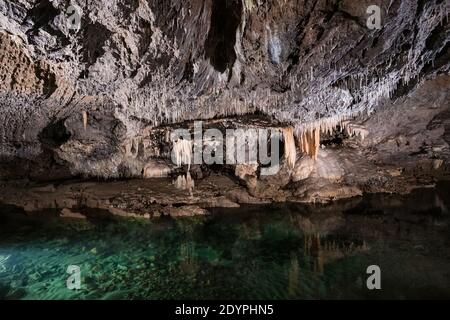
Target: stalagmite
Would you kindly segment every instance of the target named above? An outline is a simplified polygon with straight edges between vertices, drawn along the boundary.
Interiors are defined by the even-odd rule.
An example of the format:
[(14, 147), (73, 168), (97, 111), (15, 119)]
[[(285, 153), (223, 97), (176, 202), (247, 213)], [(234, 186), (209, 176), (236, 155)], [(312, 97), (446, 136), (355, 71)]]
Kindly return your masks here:
[(177, 177), (177, 179), (174, 184), (176, 185), (174, 186), (178, 189), (184, 190), (186, 187), (186, 179), (184, 175), (181, 175)]
[(187, 189), (191, 191), (194, 188), (195, 184), (194, 180), (191, 177), (190, 173), (188, 172), (187, 171), (186, 178), (186, 185)]
[(294, 168), (295, 167), (296, 159), (296, 148), (294, 135), (294, 131), (292, 127), (287, 127), (289, 128), (282, 128), (283, 137), (285, 145), (285, 150), (284, 155), (287, 162), (290, 168)]
[(174, 183), (176, 188), (182, 190), (188, 190), (191, 192), (195, 185), (195, 183), (191, 176), (189, 172), (188, 171), (185, 177), (185, 175), (181, 175), (177, 177), (177, 179)]

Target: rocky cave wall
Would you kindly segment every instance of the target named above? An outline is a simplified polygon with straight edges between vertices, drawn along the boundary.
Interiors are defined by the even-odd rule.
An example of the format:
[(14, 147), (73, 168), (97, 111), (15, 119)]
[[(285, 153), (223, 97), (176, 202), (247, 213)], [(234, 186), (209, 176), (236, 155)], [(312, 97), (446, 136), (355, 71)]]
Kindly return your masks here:
[[(403, 154), (418, 153), (432, 159), (448, 159), (450, 36), (449, 20), (450, 2), (443, 0), (366, 0), (362, 1), (342, 0), (117, 0), (113, 1), (19, 0), (0, 0), (0, 154), (2, 165), (0, 172), (2, 178), (56, 179), (81, 174), (86, 176), (113, 177), (141, 175), (146, 161), (161, 156), (157, 137), (159, 128), (188, 120), (217, 118), (248, 114), (262, 114), (284, 125), (300, 129), (324, 119), (350, 119), (356, 116), (370, 131), (367, 142), (359, 142), (359, 147), (375, 153), (383, 162), (393, 162)], [(366, 25), (368, 7), (374, 3), (382, 9), (381, 29), (370, 30)], [(80, 30), (70, 30), (67, 24), (70, 14), (66, 11), (71, 4), (76, 4), (82, 9)]]

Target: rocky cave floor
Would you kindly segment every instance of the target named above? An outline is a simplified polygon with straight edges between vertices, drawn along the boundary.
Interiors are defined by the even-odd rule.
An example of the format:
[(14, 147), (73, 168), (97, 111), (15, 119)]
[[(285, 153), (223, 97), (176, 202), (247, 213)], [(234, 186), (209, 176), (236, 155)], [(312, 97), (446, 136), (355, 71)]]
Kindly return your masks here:
[(30, 216), (55, 215), (70, 218), (81, 218), (110, 215), (140, 218), (153, 218), (163, 216), (177, 217), (209, 214), (211, 209), (216, 207), (237, 208), (246, 204), (266, 204), (278, 202), (328, 203), (336, 200), (360, 196), (364, 193), (392, 193), (407, 194), (417, 188), (434, 186), (437, 181), (450, 180), (450, 172), (443, 162), (425, 157), (415, 156), (415, 166), (408, 168), (400, 166), (376, 164), (376, 158), (373, 154), (348, 147), (329, 147), (322, 149), (307, 178), (294, 182), (295, 178), (303, 174), (302, 159), (298, 159), (296, 169), (290, 171), (285, 164), (277, 175), (257, 178), (251, 167), (245, 166), (233, 174), (232, 168), (212, 168), (197, 166), (192, 166), (190, 171), (196, 186), (188, 190), (176, 188), (176, 175), (166, 178), (98, 180), (75, 179), (46, 182), (15, 181), (3, 182), (0, 188), (0, 203), (11, 205)]

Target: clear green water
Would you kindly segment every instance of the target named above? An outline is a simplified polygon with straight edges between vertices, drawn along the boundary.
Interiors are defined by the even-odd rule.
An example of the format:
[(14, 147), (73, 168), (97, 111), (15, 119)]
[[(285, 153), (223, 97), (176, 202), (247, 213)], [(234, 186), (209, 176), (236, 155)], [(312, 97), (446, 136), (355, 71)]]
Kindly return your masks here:
[[(389, 298), (450, 298), (450, 216), (448, 210), (448, 188), (444, 186), (438, 189), (420, 190), (409, 196), (372, 195), (324, 206), (310, 206), (289, 204), (274, 206), (259, 206), (234, 209), (215, 210), (211, 216), (173, 220), (169, 218), (151, 221), (121, 220), (116, 218), (81, 221), (69, 221), (56, 218), (25, 218), (12, 207), (0, 206), (0, 299), (202, 299), (305, 299), (328, 298), (334, 299)], [(376, 264), (381, 268), (381, 290), (371, 291), (366, 288), (366, 267)], [(68, 265), (78, 265), (81, 269), (81, 290), (69, 290), (66, 286)]]

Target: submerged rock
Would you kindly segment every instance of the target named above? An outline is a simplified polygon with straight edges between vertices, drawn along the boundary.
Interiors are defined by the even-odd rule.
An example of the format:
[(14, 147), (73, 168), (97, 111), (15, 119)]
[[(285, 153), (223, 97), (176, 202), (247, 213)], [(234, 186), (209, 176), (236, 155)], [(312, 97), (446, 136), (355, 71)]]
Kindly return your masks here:
[(171, 207), (167, 209), (167, 212), (169, 216), (176, 217), (191, 216), (206, 215), (210, 213), (208, 211), (197, 206), (183, 206), (181, 207)]
[(60, 217), (65, 218), (85, 219), (87, 217), (80, 213), (71, 211), (70, 209), (65, 208), (61, 210), (61, 212)]

